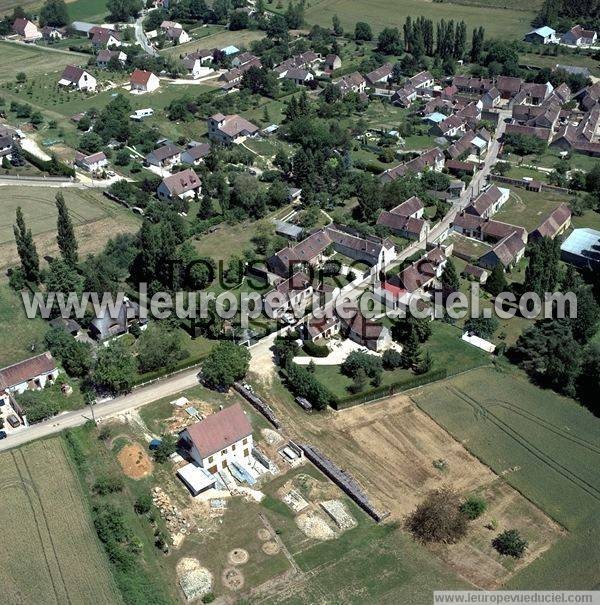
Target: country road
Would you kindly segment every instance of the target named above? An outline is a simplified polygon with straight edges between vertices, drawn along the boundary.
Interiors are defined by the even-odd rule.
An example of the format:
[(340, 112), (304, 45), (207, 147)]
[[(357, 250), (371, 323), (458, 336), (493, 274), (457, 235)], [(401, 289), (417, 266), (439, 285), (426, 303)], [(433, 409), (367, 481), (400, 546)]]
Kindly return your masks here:
[(145, 52), (151, 56), (158, 56), (158, 51), (152, 46), (147, 37), (143, 29), (143, 23), (144, 15), (140, 15), (135, 22), (134, 27), (135, 37), (137, 42), (142, 48)]
[[(137, 388), (130, 393), (111, 400), (96, 404), (93, 409), (97, 420), (117, 415), (140, 407), (160, 399), (177, 394), (198, 384), (198, 368), (194, 367), (156, 381), (148, 385)], [(9, 435), (6, 439), (0, 440), (0, 451), (4, 451), (36, 439), (50, 436), (68, 428), (79, 426), (91, 419), (91, 413), (89, 407), (83, 409), (67, 412)]]

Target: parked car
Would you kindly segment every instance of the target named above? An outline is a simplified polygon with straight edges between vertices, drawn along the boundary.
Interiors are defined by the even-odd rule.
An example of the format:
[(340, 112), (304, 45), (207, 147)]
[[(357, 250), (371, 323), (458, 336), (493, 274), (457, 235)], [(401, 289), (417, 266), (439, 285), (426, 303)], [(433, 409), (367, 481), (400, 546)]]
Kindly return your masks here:
[(7, 422), (14, 428), (20, 426), (20, 421), (18, 417), (14, 414), (10, 414), (7, 418)]
[(6, 432), (2, 430), (0, 430), (0, 440), (6, 438), (7, 436)]

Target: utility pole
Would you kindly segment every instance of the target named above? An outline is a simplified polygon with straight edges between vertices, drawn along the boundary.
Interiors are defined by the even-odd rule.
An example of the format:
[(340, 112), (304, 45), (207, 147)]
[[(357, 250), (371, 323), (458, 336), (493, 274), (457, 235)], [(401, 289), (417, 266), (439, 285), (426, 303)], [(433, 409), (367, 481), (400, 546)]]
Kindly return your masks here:
[(85, 399), (87, 404), (89, 405), (92, 417), (92, 419), (95, 425), (97, 425), (94, 408), (95, 400), (94, 392), (91, 390), (87, 390), (85, 393)]

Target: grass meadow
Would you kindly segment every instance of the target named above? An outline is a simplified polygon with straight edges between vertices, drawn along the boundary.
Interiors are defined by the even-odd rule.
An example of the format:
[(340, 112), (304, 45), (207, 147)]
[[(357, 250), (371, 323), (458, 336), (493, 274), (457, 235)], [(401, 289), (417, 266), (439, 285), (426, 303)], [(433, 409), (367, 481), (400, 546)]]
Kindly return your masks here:
[[(529, 5), (526, 10), (522, 10), (522, 5), (517, 7), (517, 0), (508, 0), (504, 3), (499, 0), (476, 0), (468, 6), (447, 2), (437, 3), (421, 0), (364, 0), (360, 2), (349, 0), (310, 0), (305, 11), (305, 19), (308, 24), (317, 24), (330, 27), (333, 15), (338, 15), (345, 29), (351, 32), (357, 21), (369, 21), (375, 33), (389, 26), (401, 27), (409, 14), (413, 19), (422, 15), (435, 21), (443, 19), (456, 21), (464, 20), (469, 29), (484, 25), (487, 38), (519, 39), (527, 32), (539, 6), (539, 1)], [(282, 11), (289, 3), (285, 0)]]
[(10, 604), (23, 603), (94, 603), (109, 605), (122, 603), (120, 594), (112, 578), (106, 557), (96, 537), (83, 491), (72, 467), (64, 452), (61, 438), (46, 439), (0, 455), (0, 517), (2, 521), (2, 539), (0, 543), (0, 580), (2, 587), (2, 602)]
[(421, 389), (413, 398), (417, 405), (463, 444), (467, 449), (568, 531), (567, 536), (560, 540), (541, 557), (512, 578), (506, 588), (548, 589), (591, 589), (599, 585), (600, 553), (597, 548), (600, 532), (598, 509), (600, 502), (600, 443), (598, 439), (600, 420), (573, 401), (532, 385), (523, 373), (510, 366), (495, 369), (483, 368)]

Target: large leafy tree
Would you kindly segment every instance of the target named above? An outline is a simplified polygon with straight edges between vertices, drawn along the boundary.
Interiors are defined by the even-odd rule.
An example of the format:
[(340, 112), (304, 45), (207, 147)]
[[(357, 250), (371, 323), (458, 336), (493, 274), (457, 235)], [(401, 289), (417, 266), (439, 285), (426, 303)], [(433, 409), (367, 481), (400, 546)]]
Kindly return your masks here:
[(124, 393), (130, 391), (134, 383), (136, 372), (136, 363), (131, 353), (120, 339), (111, 342), (105, 347), (100, 347), (96, 364), (91, 377), (91, 382), (97, 389), (110, 392), (114, 394)]
[(162, 368), (171, 369), (188, 353), (183, 350), (179, 332), (170, 329), (162, 324), (152, 324), (143, 332), (138, 341), (137, 346), (138, 354), (137, 358), (138, 366), (141, 372), (151, 372)]
[(202, 377), (206, 384), (214, 388), (229, 388), (234, 382), (243, 379), (249, 367), (250, 353), (246, 347), (238, 345), (228, 341), (220, 343), (214, 347), (202, 365)]
[(66, 25), (69, 23), (69, 17), (66, 4), (63, 0), (47, 0), (44, 4), (40, 11), (39, 20), (41, 26), (46, 26), (46, 25), (58, 27)]
[(576, 383), (580, 371), (581, 351), (580, 345), (575, 341), (570, 327), (566, 321), (550, 320), (536, 323), (522, 333), (511, 353), (513, 357), (529, 375), (541, 384), (569, 396), (574, 396)]

